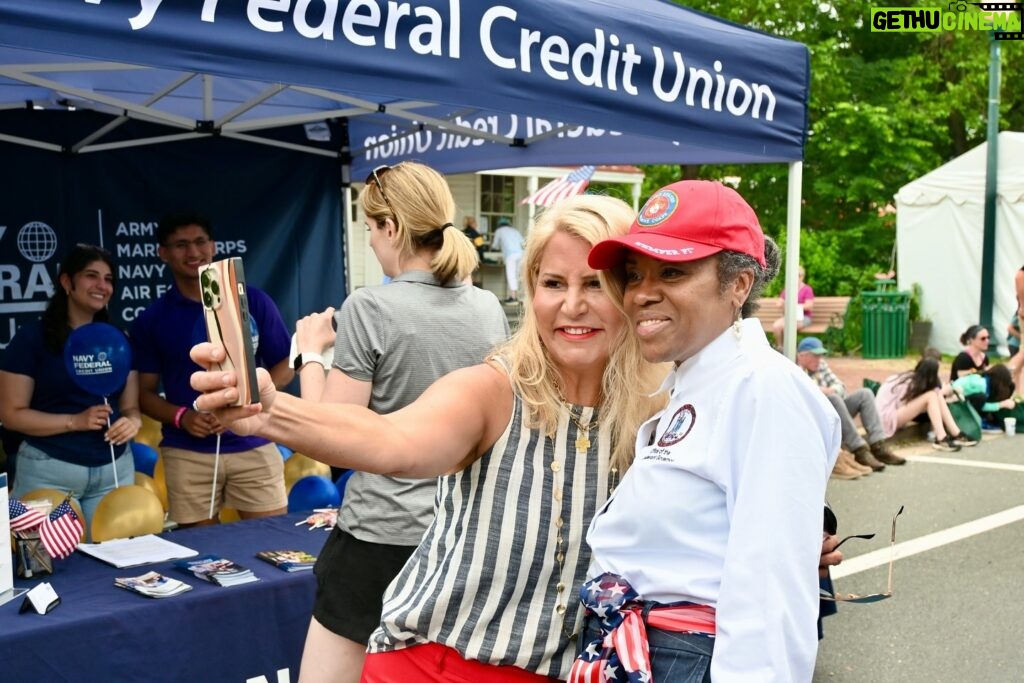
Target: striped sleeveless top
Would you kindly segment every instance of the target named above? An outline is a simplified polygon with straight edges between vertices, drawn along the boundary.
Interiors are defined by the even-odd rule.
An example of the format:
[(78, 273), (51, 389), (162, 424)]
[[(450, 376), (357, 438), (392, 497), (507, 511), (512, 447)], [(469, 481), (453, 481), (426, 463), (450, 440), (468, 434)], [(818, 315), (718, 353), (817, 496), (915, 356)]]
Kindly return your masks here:
[[(543, 675), (566, 678), (575, 657), (576, 642), (567, 636), (578, 632), (583, 618), (578, 592), (585, 579), (591, 556), (584, 539), (591, 520), (608, 496), (610, 448), (607, 424), (589, 431), (590, 448), (578, 458), (575, 443), (579, 431), (563, 407), (554, 437), (523, 426), (521, 398), (515, 395), (512, 419), (494, 446), (469, 468), (439, 479), (435, 505), (437, 514), (412, 556), (385, 593), (381, 626), (370, 636), (369, 653), (394, 650), (430, 641), (454, 648), (466, 658), (497, 665), (512, 665)], [(564, 559), (561, 572), (556, 558), (559, 532), (563, 535)], [(594, 417), (594, 409), (584, 406), (579, 421), (586, 426)], [(563, 615), (556, 611), (558, 604), (567, 607)], [(564, 520), (561, 529), (556, 527), (557, 518)], [(572, 406), (577, 416), (582, 407)]]

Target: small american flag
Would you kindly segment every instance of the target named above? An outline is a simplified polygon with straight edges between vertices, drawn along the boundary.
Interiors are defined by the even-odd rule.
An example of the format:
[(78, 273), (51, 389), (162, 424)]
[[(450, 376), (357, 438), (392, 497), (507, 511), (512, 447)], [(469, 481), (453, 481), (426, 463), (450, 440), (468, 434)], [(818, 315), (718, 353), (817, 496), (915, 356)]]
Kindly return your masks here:
[(37, 510), (27, 507), (19, 500), (12, 497), (9, 501), (9, 509), (10, 527), (11, 531), (26, 531), (31, 530), (39, 526), (46, 518), (45, 514)]
[(40, 537), (45, 548), (53, 559), (63, 559), (72, 553), (79, 543), (83, 529), (83, 523), (70, 505), (69, 500), (65, 499), (49, 516), (39, 529)]
[(595, 165), (584, 165), (563, 177), (550, 182), (533, 194), (522, 200), (521, 204), (531, 204), (539, 206), (549, 206), (563, 199), (583, 193), (587, 187), (595, 171)]

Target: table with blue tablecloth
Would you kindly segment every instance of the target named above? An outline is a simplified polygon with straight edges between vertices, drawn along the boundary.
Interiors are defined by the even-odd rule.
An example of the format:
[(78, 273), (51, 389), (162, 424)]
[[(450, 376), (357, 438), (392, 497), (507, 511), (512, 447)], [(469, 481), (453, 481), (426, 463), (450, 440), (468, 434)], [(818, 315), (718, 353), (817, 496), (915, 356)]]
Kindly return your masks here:
[[(0, 606), (0, 656), (4, 681), (204, 681), (295, 680), (313, 604), (315, 579), (311, 571), (288, 573), (254, 557), (260, 550), (301, 550), (318, 555), (328, 534), (296, 523), (305, 518), (304, 513), (167, 532), (163, 537), (201, 553), (219, 555), (254, 570), (260, 581), (225, 588), (198, 579), (166, 562), (120, 570), (76, 551), (69, 559), (54, 562), (54, 574), (15, 580), (15, 587), (29, 588), (47, 580), (61, 598), (61, 604), (48, 614), (20, 613), (21, 597)], [(152, 599), (113, 586), (115, 577), (141, 575), (150, 569), (191, 584), (194, 590), (172, 598)]]

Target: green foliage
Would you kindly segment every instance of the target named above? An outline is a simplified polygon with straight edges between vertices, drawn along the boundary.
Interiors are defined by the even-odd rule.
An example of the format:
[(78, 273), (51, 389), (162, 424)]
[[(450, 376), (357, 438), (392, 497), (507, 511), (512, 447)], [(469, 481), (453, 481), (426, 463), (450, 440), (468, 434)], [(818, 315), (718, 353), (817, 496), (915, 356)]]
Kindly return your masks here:
[[(805, 149), (801, 227), (801, 260), (807, 271), (807, 281), (820, 295), (851, 295), (874, 286), (874, 273), (889, 270), (895, 238), (894, 194), (901, 186), (983, 142), (986, 134), (989, 37), (981, 32), (873, 34), (866, 22), (871, 4), (850, 0), (835, 0), (829, 3), (780, 3), (775, 0), (749, 0), (739, 3), (716, 0), (688, 0), (679, 4), (806, 44), (811, 56), (811, 78), (808, 137)], [(756, 210), (766, 232), (784, 247), (788, 171), (785, 164), (690, 167), (646, 166), (645, 197), (659, 187), (685, 176), (707, 178), (740, 177), (738, 189)], [(1024, 130), (1024, 90), (1015, 87), (1017, 75), (1024, 72), (1024, 41), (1002, 41), (1001, 129)], [(905, 0), (900, 6), (935, 6), (923, 0)], [(767, 294), (776, 294), (782, 285), (780, 277)]]

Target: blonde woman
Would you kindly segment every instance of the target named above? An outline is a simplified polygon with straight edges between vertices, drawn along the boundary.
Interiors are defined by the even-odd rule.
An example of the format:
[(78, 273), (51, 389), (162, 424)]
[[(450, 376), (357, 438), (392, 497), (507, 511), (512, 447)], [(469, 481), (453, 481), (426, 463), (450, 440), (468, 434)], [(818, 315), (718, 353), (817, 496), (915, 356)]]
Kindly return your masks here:
[[(332, 308), (297, 322), (298, 370), (303, 398), (329, 403), (355, 404), (379, 414), (393, 413), (412, 403), (429, 385), (446, 373), (478, 363), (498, 344), (508, 339), (508, 322), (495, 295), (464, 282), (477, 265), (477, 251), (461, 230), (452, 226), (456, 205), (444, 177), (423, 164), (409, 162), (376, 169), (368, 178), (359, 199), (374, 252), (390, 282), (384, 285), (359, 289), (347, 297), (336, 314)], [(358, 681), (370, 634), (379, 626), (384, 590), (412, 554), (434, 516), (435, 481), (356, 471), (347, 482), (337, 524), (313, 568), (319, 584), (300, 669), (301, 683)], [(334, 340), (333, 361), (325, 380), (323, 359), (318, 354)], [(429, 451), (429, 441), (417, 444), (408, 455)], [(337, 322), (337, 339), (331, 324), (332, 314)]]
[[(663, 401), (649, 396), (666, 371), (643, 360), (622, 314), (607, 297), (597, 272), (585, 263), (592, 244), (626, 231), (635, 215), (625, 203), (610, 197), (586, 196), (570, 199), (544, 212), (528, 236), (524, 261), (526, 299), (522, 324), (516, 335), (483, 363), (448, 374), (406, 407), (384, 416), (354, 405), (316, 404), (277, 392), (261, 372), (261, 404), (246, 409), (223, 409), (236, 393), (233, 376), (217, 372), (195, 374), (194, 386), (205, 393), (198, 402), (244, 432), (258, 432), (323, 461), (364, 471), (422, 477), (441, 476), (437, 489), (437, 517), (385, 596), (381, 627), (371, 637), (362, 680), (372, 682), (402, 680), (541, 681), (566, 677), (573, 659), (582, 614), (577, 596), (590, 559), (583, 541), (585, 529), (631, 460), (636, 429)], [(222, 349), (202, 344), (192, 351), (197, 362), (207, 365), (222, 356)], [(388, 198), (398, 207), (384, 176)]]

